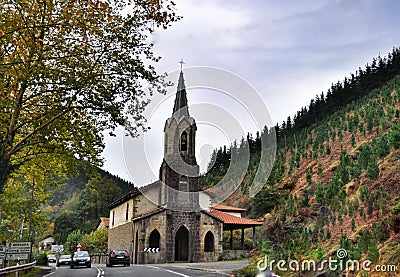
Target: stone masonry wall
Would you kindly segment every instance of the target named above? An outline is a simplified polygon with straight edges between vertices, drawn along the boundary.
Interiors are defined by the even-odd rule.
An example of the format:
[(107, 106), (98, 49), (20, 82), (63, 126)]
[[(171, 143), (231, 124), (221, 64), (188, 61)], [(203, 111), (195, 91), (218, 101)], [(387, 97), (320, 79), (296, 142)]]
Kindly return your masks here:
[(166, 220), (167, 225), (166, 236), (166, 262), (173, 262), (175, 259), (175, 237), (177, 232), (181, 226), (185, 226), (189, 232), (189, 262), (197, 262), (202, 260), (200, 254), (200, 218), (201, 216), (199, 212), (186, 212), (174, 211), (168, 210)]
[(132, 223), (128, 222), (128, 223), (120, 225), (116, 227), (112, 228), (109, 229), (108, 240), (108, 251), (112, 250), (113, 249), (123, 249), (129, 251), (129, 253), (133, 253), (132, 242), (133, 237), (132, 232)]
[[(201, 213), (200, 230), (200, 247), (201, 255), (204, 261), (217, 261), (222, 254), (223, 248), (222, 249), (223, 235), (223, 223), (220, 221), (206, 214)], [(205, 236), (210, 230), (214, 237), (214, 252), (204, 252)]]
[[(134, 253), (134, 255), (137, 255), (137, 260), (139, 264), (156, 263), (166, 263), (165, 255), (166, 251), (165, 238), (166, 222), (166, 218), (165, 211), (153, 215), (135, 222), (134, 225), (134, 233), (138, 232), (138, 253)], [(143, 252), (144, 248), (148, 248), (150, 235), (155, 229), (159, 231), (160, 237), (160, 253), (153, 253)]]

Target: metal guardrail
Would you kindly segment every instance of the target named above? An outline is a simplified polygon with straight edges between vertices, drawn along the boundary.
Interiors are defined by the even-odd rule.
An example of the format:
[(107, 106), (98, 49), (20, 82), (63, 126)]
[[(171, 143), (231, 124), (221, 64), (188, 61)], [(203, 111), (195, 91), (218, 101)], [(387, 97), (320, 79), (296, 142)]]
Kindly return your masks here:
[(34, 262), (26, 264), (13, 266), (1, 269), (0, 270), (0, 276), (4, 276), (3, 275), (15, 272), (17, 272), (29, 269), (35, 266), (36, 265), (36, 261), (34, 261)]

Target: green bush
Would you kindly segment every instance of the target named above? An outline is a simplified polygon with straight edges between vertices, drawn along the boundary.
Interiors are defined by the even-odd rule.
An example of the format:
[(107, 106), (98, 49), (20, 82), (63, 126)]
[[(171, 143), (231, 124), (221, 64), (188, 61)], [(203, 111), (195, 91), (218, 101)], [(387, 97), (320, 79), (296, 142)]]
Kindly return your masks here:
[(44, 253), (42, 253), (37, 256), (36, 257), (36, 264), (39, 265), (47, 265), (47, 255)]

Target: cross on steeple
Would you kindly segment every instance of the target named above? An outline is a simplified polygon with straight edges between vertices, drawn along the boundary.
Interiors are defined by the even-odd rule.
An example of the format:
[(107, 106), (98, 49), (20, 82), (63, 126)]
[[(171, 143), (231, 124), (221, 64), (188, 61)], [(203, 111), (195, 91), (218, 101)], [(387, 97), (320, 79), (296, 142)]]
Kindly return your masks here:
[(182, 58), (179, 62), (181, 65), (181, 73), (182, 71), (183, 64), (185, 64), (185, 63)]

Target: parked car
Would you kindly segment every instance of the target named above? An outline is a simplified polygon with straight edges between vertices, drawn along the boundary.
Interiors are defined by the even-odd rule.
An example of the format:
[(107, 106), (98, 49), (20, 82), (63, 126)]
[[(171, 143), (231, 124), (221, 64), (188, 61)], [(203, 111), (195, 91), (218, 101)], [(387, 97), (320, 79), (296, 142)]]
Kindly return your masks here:
[(108, 267), (118, 264), (122, 264), (125, 266), (129, 266), (130, 264), (130, 254), (125, 250), (111, 250), (107, 256), (106, 265)]
[(86, 251), (77, 251), (79, 252), (74, 252), (71, 258), (71, 263), (70, 268), (73, 268), (79, 266), (85, 266), (89, 268), (91, 267), (91, 259), (89, 253)]
[(56, 263), (57, 260), (55, 255), (53, 254), (48, 254), (47, 257), (47, 262), (50, 263)]
[(69, 255), (61, 255), (58, 260), (56, 266), (59, 267), (61, 265), (70, 265), (71, 263), (71, 256)]

